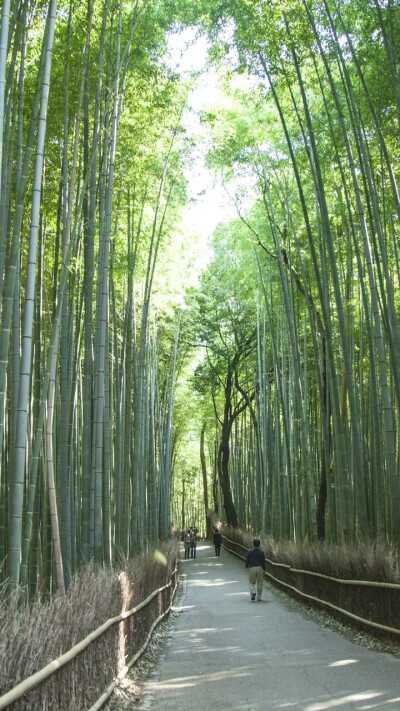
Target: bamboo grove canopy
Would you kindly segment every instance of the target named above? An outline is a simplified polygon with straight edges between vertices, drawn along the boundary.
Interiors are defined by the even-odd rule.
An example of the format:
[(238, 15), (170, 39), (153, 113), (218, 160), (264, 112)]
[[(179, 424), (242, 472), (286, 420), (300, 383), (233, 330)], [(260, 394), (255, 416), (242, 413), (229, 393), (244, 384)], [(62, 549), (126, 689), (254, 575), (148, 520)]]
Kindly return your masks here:
[[(82, 561), (109, 565), (170, 533), (173, 522), (180, 528), (203, 521), (210, 505), (230, 524), (266, 532), (279, 539), (342, 541), (369, 538), (400, 544), (399, 457), (400, 371), (399, 286), (400, 13), (398, 0), (227, 0), (223, 1), (89, 0), (85, 3), (2, 0), (0, 42), (0, 329), (0, 577), (33, 593), (64, 589)], [(233, 214), (216, 228), (205, 259), (201, 259), (200, 227), (190, 216), (194, 201), (190, 175), (199, 153), (206, 154), (207, 169), (222, 183)], [(198, 84), (198, 72), (179, 72), (168, 59), (171, 46), (178, 47), (184, 27), (208, 39), (208, 67), (219, 87), (202, 106), (199, 123), (190, 120), (191, 89)], [(204, 213), (212, 198), (206, 191)]]

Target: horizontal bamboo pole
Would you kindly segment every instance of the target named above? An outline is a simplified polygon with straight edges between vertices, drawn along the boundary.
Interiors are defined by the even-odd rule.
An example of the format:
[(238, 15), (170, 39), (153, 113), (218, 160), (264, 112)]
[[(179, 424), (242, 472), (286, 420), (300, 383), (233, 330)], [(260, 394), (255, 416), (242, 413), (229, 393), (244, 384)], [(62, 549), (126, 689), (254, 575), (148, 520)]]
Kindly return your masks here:
[[(287, 564), (277, 562), (266, 559), (269, 564), (276, 567), (283, 567), (294, 573), (299, 573), (317, 577), (339, 583), (350, 585), (358, 585), (370, 587), (376, 587), (400, 590), (400, 584), (374, 581), (345, 579), (337, 578), (314, 571), (298, 569), (294, 568)], [(226, 541), (247, 550), (244, 546), (223, 536)]]
[(279, 584), (292, 590), (301, 596), (330, 608), (358, 622), (389, 633), (397, 635), (400, 635), (400, 630), (398, 629), (387, 626), (365, 619), (354, 614), (345, 609), (338, 607), (327, 601), (308, 594), (301, 591), (297, 588), (276, 578), (269, 573), (266, 573), (269, 577)]
[[(280, 585), (292, 590), (303, 597), (313, 601), (319, 603), (356, 621), (363, 624), (388, 633), (396, 635), (400, 635), (400, 630), (358, 616), (345, 609), (338, 607), (327, 601), (308, 594), (303, 592), (294, 586), (284, 582), (267, 571), (264, 571), (266, 576)], [(380, 583), (372, 581), (363, 581), (342, 579), (338, 579), (309, 571), (298, 570), (284, 564), (291, 572), (298, 573), (306, 573), (330, 580), (337, 583), (342, 583), (352, 585), (361, 585), (373, 587), (393, 588), (400, 590), (400, 586), (395, 584), (385, 583)], [(245, 547), (223, 536), (227, 542), (244, 548)], [(230, 551), (227, 547), (228, 552), (244, 560), (244, 557), (234, 551)], [(279, 566), (280, 564), (274, 564)]]
[[(108, 620), (69, 650), (50, 662), (40, 670), (21, 682), (16, 686), (5, 694), (0, 697), (0, 710), (6, 708), (12, 703), (16, 701), (33, 688), (44, 681), (61, 668), (70, 662), (75, 658), (94, 641), (107, 631), (111, 627), (136, 613), (149, 604), (154, 597), (167, 588), (171, 587), (172, 581), (152, 592), (146, 599), (130, 610), (122, 613)], [(175, 569), (171, 575), (175, 574)]]
[[(145, 652), (151, 639), (154, 630), (170, 611), (172, 606), (171, 603), (166, 610), (154, 621), (150, 628), (149, 632), (145, 641), (141, 648), (138, 651), (124, 667), (113, 681), (95, 703), (88, 711), (99, 711), (106, 702), (120, 682), (127, 675), (131, 668)], [(172, 595), (172, 600), (175, 595), (177, 587), (177, 582)], [(172, 574), (176, 573), (176, 569)]]

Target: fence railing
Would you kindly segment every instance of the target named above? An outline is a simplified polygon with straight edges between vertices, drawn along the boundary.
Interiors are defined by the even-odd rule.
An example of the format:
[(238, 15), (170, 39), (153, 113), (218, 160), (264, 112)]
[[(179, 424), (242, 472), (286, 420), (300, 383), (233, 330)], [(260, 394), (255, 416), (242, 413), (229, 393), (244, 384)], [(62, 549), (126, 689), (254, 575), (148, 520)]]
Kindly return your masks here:
[[(265, 576), (275, 585), (291, 591), (312, 603), (320, 605), (328, 609), (333, 613), (345, 616), (357, 623), (390, 635), (400, 636), (400, 584), (386, 583), (363, 580), (340, 579), (312, 571), (295, 569), (289, 565), (266, 559), (266, 565)], [(234, 555), (244, 560), (246, 547), (223, 536), (225, 548)]]
[[(52, 677), (71, 665), (90, 645), (105, 637), (107, 633), (118, 625), (123, 625), (122, 631), (125, 647), (131, 647), (137, 650), (130, 660), (123, 665), (101, 696), (88, 707), (87, 700), (83, 701), (79, 708), (89, 708), (89, 711), (95, 711), (102, 707), (116, 687), (147, 648), (154, 630), (170, 611), (177, 587), (179, 579), (177, 566), (171, 573), (169, 582), (151, 593), (147, 598), (131, 609), (109, 619), (66, 652), (50, 662), (44, 667), (18, 684), (0, 697), (0, 710), (13, 706), (13, 709), (22, 708), (28, 709), (47, 708), (68, 709), (67, 705), (55, 705), (54, 693), (52, 699), (52, 705), (41, 701), (40, 696), (40, 687)], [(134, 627), (131, 623), (135, 615), (149, 607), (151, 603), (155, 604), (158, 614), (151, 622), (145, 619), (141, 619), (140, 630), (138, 624)], [(109, 656), (113, 657), (112, 651), (117, 648), (118, 640), (111, 644), (108, 637), (107, 644), (109, 651)], [(77, 701), (77, 688), (79, 684), (75, 678), (72, 684), (74, 700)], [(136, 644), (128, 645), (132, 637), (136, 637)], [(26, 698), (30, 692), (35, 694), (35, 699)], [(109, 662), (109, 668), (113, 667), (113, 662)], [(141, 647), (137, 648), (137, 639)], [(63, 677), (63, 686), (67, 682)], [(119, 637), (118, 630), (115, 638)], [(24, 704), (19, 706), (18, 701)]]

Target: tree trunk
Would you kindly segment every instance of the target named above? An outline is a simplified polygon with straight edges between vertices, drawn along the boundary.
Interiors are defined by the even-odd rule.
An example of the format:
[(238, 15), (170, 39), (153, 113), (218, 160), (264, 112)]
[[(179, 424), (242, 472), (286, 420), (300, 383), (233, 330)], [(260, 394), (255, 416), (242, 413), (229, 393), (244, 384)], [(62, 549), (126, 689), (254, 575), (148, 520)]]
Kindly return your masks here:
[(235, 527), (238, 527), (238, 519), (236, 509), (233, 498), (233, 493), (231, 487), (229, 473), (229, 468), (230, 448), (229, 444), (231, 424), (229, 424), (223, 429), (219, 446), (218, 455), (218, 471), (219, 481), (223, 495), (223, 504), (225, 511), (228, 525)]
[(204, 503), (206, 522), (206, 537), (209, 538), (210, 536), (210, 522), (208, 518), (209, 505), (208, 492), (207, 477), (206, 456), (205, 458), (204, 442), (206, 425), (204, 423), (201, 430), (200, 443), (200, 458), (202, 473), (203, 484), (204, 498)]

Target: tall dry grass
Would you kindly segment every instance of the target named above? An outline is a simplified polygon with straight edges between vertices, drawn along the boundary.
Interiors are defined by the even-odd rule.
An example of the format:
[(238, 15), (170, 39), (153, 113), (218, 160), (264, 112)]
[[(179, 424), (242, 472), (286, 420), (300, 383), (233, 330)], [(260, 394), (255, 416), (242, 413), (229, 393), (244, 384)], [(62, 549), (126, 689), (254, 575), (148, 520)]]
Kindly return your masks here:
[[(99, 569), (91, 564), (81, 569), (64, 597), (56, 596), (49, 602), (43, 603), (38, 600), (20, 610), (14, 599), (0, 593), (0, 695), (17, 685), (21, 681), (42, 668), (51, 661), (67, 651), (110, 618), (137, 605), (153, 591), (169, 582), (171, 571), (175, 568), (178, 557), (179, 545), (176, 539), (161, 545), (160, 549), (167, 559), (167, 566), (162, 565), (154, 560), (152, 551), (125, 562), (121, 570)], [(87, 680), (91, 699), (95, 700), (104, 690), (106, 683), (111, 681), (120, 660), (114, 659), (116, 644), (111, 639), (105, 651), (94, 650), (92, 659), (84, 657), (82, 667), (87, 667), (90, 676)], [(56, 702), (58, 711), (63, 708), (79, 711), (87, 707), (87, 699), (83, 702), (73, 681), (72, 699), (68, 697), (68, 688), (63, 699), (59, 695)], [(141, 616), (140, 623), (135, 622), (133, 646), (140, 646), (151, 623), (149, 612)], [(41, 698), (37, 694), (31, 702), (28, 697), (11, 708), (37, 709), (40, 698), (40, 709), (51, 708), (50, 700)], [(98, 661), (104, 667), (97, 680), (93, 672)], [(79, 673), (82, 686), (82, 668)], [(130, 649), (131, 656), (137, 650)], [(158, 615), (156, 609), (152, 616)]]
[(340, 545), (312, 543), (276, 542), (267, 538), (265, 542), (266, 556), (275, 562), (281, 562), (297, 569), (321, 573), (340, 579), (364, 580), (377, 582), (400, 583), (398, 560), (398, 553), (393, 549), (382, 543), (368, 540), (352, 544), (348, 543)]
[(217, 514), (209, 512), (209, 517), (213, 530), (219, 529), (229, 539), (247, 548), (252, 547), (253, 535), (258, 535), (267, 558), (274, 562), (286, 564), (293, 568), (315, 572), (341, 579), (365, 580), (379, 582), (400, 583), (399, 551), (384, 544), (373, 540), (365, 540), (356, 544), (348, 544), (336, 545), (325, 543), (319, 543), (284, 541), (277, 541), (272, 539), (265, 534), (253, 534), (239, 528), (235, 529), (222, 523)]

